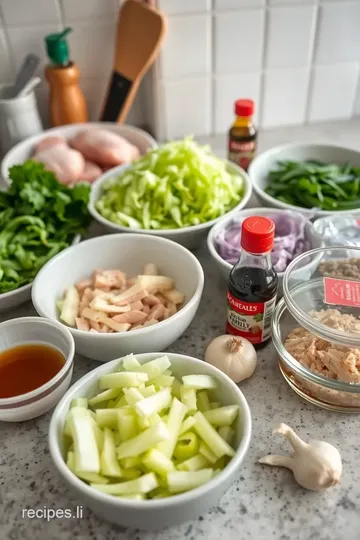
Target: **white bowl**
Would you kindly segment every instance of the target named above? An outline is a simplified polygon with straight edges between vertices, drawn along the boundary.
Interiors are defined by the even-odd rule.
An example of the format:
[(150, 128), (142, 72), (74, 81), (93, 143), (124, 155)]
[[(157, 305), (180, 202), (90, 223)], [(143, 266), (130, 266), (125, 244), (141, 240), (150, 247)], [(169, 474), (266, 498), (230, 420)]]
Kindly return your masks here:
[(75, 349), (74, 341), (69, 330), (59, 323), (37, 317), (23, 317), (0, 323), (0, 352), (17, 346), (32, 343), (37, 343), (51, 346), (63, 354), (66, 360), (64, 365), (58, 373), (49, 381), (40, 387), (28, 393), (13, 397), (0, 399), (0, 421), (10, 422), (25, 421), (39, 416), (49, 411), (63, 396), (69, 387), (73, 370), (73, 361)]
[(30, 137), (14, 146), (4, 157), (1, 164), (1, 175), (5, 182), (9, 185), (9, 168), (14, 165), (21, 164), (30, 159), (34, 152), (35, 146), (44, 138), (50, 136), (60, 136), (68, 139), (74, 137), (77, 133), (85, 128), (92, 127), (103, 127), (107, 130), (112, 131), (123, 137), (131, 143), (138, 147), (141, 154), (145, 154), (149, 149), (157, 147), (157, 143), (153, 137), (141, 129), (129, 125), (125, 125), (108, 122), (89, 122), (87, 123), (66, 125), (52, 128), (34, 136)]
[(276, 167), (278, 162), (284, 160), (302, 161), (310, 159), (318, 160), (327, 163), (344, 164), (349, 163), (354, 166), (360, 167), (360, 152), (355, 150), (343, 147), (317, 144), (302, 144), (294, 143), (281, 146), (278, 146), (260, 154), (251, 162), (248, 173), (252, 182), (253, 188), (260, 202), (267, 206), (284, 209), (294, 210), (300, 212), (308, 217), (329, 215), (336, 214), (348, 214), (349, 210), (337, 211), (329, 211), (316, 208), (312, 209), (304, 208), (285, 203), (267, 194), (265, 190), (268, 184), (268, 173)]
[[(147, 230), (145, 229), (131, 229), (108, 220), (102, 216), (96, 209), (95, 205), (101, 195), (103, 184), (112, 178), (116, 178), (124, 170), (130, 166), (126, 165), (114, 168), (100, 176), (92, 185), (90, 197), (89, 210), (95, 220), (102, 224), (106, 231), (111, 233), (116, 232), (131, 232), (164, 237), (179, 243), (189, 249), (196, 249), (201, 245), (211, 227), (220, 220), (223, 216), (202, 224), (176, 229)], [(243, 178), (244, 186), (244, 192), (242, 200), (232, 209), (224, 215), (227, 216), (245, 207), (251, 196), (252, 188), (250, 180), (246, 172), (235, 164), (230, 162), (226, 162), (230, 173), (239, 175)]]
[[(251, 440), (251, 415), (246, 399), (235, 383), (218, 369), (202, 361), (191, 357), (173, 353), (168, 353), (172, 371), (178, 377), (192, 373), (213, 375), (219, 383), (217, 400), (225, 405), (238, 404), (240, 409), (235, 429), (235, 455), (224, 469), (209, 482), (200, 487), (185, 493), (162, 499), (155, 500), (133, 501), (114, 497), (94, 490), (70, 471), (64, 460), (65, 449), (62, 435), (66, 416), (73, 398), (93, 396), (97, 390), (98, 379), (102, 374), (112, 372), (119, 365), (119, 360), (115, 360), (88, 373), (72, 386), (55, 409), (50, 422), (49, 437), (50, 454), (57, 469), (64, 480), (77, 497), (96, 514), (107, 521), (123, 526), (151, 530), (175, 525), (185, 521), (192, 520), (203, 514), (218, 501), (238, 475)], [(146, 353), (137, 356), (138, 362), (143, 363), (158, 357), (159, 353)]]
[[(216, 248), (216, 238), (219, 232), (228, 226), (235, 216), (227, 217), (218, 222), (209, 232), (207, 240), (207, 245), (211, 256), (219, 270), (223, 278), (228, 282), (229, 275), (233, 265), (223, 259), (219, 254)], [(278, 214), (282, 212), (286, 215), (296, 215), (301, 217), (301, 212), (296, 212), (288, 210), (283, 210), (271, 208), (250, 208), (238, 212), (237, 215), (244, 218), (251, 216), (263, 216), (271, 218), (273, 214)], [(323, 243), (320, 237), (315, 232), (313, 224), (309, 221), (307, 221), (305, 227), (305, 238), (309, 241), (311, 246), (310, 249), (318, 248), (323, 246)], [(278, 294), (282, 296), (282, 283), (285, 272), (278, 272)]]
[[(12, 291), (6, 293), (0, 294), (0, 313), (6, 312), (16, 308), (31, 299), (31, 290), (33, 282), (22, 286)], [(75, 235), (72, 245), (78, 244), (81, 240), (81, 235)]]
[(43, 317), (58, 320), (56, 301), (61, 298), (68, 287), (80, 280), (91, 276), (92, 271), (98, 268), (109, 269), (118, 268), (126, 272), (127, 276), (134, 276), (141, 273), (145, 263), (154, 262), (161, 273), (174, 279), (177, 289), (185, 294), (185, 304), (175, 315), (155, 325), (129, 332), (107, 334), (91, 333), (69, 328), (75, 340), (77, 353), (102, 362), (108, 361), (131, 352), (136, 353), (161, 350), (169, 346), (182, 335), (193, 319), (198, 308), (204, 285), (204, 276), (202, 268), (196, 257), (183, 247), (172, 241), (158, 237), (132, 234), (118, 234), (93, 238), (63, 251), (45, 265), (35, 279), (32, 291), (32, 301), (37, 312)]

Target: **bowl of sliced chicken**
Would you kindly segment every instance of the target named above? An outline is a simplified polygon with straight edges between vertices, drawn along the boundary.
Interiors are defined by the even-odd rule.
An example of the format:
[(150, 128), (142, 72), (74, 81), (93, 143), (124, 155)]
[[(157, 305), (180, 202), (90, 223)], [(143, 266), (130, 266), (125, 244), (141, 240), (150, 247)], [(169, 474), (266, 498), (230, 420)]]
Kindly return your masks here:
[(99, 361), (105, 362), (126, 354), (161, 351), (171, 345), (182, 335), (193, 319), (199, 306), (204, 284), (203, 270), (197, 258), (184, 247), (170, 240), (155, 236), (129, 233), (108, 235), (90, 239), (64, 250), (48, 262), (40, 271), (34, 281), (32, 291), (33, 305), (40, 316), (59, 321), (68, 327), (74, 338), (77, 353)]
[(5, 182), (9, 184), (9, 169), (14, 165), (21, 164), (30, 159), (43, 163), (47, 169), (53, 171), (60, 182), (71, 185), (81, 182), (93, 182), (106, 171), (117, 166), (131, 163), (152, 148), (158, 147), (156, 141), (146, 132), (136, 127), (104, 122), (89, 123), (68, 125), (52, 128), (19, 143), (6, 154), (1, 163), (1, 175)]

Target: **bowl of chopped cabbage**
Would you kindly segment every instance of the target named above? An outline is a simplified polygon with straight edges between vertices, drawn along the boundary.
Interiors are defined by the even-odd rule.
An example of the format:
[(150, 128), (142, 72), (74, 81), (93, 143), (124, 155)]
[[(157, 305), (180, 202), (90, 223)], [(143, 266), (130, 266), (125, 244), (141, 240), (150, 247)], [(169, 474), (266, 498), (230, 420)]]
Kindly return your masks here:
[(189, 137), (182, 141), (170, 142), (152, 150), (130, 166), (121, 166), (113, 169), (102, 175), (92, 186), (89, 207), (90, 214), (109, 232), (134, 232), (162, 236), (177, 242), (191, 249), (199, 247), (211, 226), (224, 216), (243, 208), (250, 198), (252, 191), (251, 183), (246, 172), (235, 164), (219, 158), (211, 153), (207, 147), (201, 147)]
[(251, 414), (245, 398), (235, 383), (218, 369), (200, 360), (180, 354), (145, 353), (114, 360), (88, 373), (73, 385), (54, 410), (49, 429), (49, 449), (54, 465), (75, 496), (100, 517), (118, 525), (149, 530), (171, 526), (197, 518), (215, 505), (238, 475), (249, 446), (251, 435)]

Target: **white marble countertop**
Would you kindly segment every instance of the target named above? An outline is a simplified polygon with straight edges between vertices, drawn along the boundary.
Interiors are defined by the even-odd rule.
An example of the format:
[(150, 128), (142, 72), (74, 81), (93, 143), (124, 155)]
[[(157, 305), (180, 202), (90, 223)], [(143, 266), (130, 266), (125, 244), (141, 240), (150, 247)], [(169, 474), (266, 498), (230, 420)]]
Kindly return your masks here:
[[(0, 423), (0, 540), (67, 540), (71, 539), (84, 540), (183, 540), (291, 540), (358, 540), (360, 525), (360, 486), (358, 417), (324, 411), (301, 400), (288, 386), (279, 371), (274, 349), (271, 343), (259, 353), (258, 368), (251, 379), (240, 385), (250, 405), (253, 421), (253, 435), (250, 450), (238, 474), (237, 479), (215, 508), (195, 521), (173, 528), (151, 533), (114, 527), (102, 521), (84, 507), (82, 519), (54, 519), (48, 522), (42, 519), (22, 518), (22, 508), (74, 509), (83, 502), (76, 499), (57, 475), (50, 458), (47, 445), (47, 432), (51, 412), (40, 418), (20, 424)], [(304, 438), (324, 439), (336, 445), (342, 452), (344, 470), (341, 485), (322, 493), (306, 492), (295, 483), (290, 472), (284, 469), (266, 468), (256, 463), (259, 457), (268, 453), (281, 453), (289, 450), (284, 441), (271, 435), (272, 428), (280, 421), (290, 424)], [(205, 290), (198, 313), (188, 330), (169, 350), (202, 358), (206, 345), (210, 340), (224, 331), (226, 283), (220, 278), (204, 247), (196, 253), (205, 271)], [(262, 133), (260, 137), (260, 149), (295, 140), (335, 143), (360, 149), (360, 120), (354, 121), (275, 130)], [(73, 382), (99, 364), (95, 362), (76, 356)], [(35, 313), (29, 304), (3, 316), (1, 320)], [(217, 153), (224, 156), (225, 138), (219, 137), (210, 142)]]

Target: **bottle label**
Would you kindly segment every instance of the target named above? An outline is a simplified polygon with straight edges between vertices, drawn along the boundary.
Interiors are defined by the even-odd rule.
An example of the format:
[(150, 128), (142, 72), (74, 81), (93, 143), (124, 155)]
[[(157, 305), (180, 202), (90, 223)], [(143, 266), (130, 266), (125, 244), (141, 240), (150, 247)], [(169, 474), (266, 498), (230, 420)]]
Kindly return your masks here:
[(267, 302), (259, 303), (250, 303), (240, 301), (229, 292), (227, 295), (228, 304), (227, 327), (227, 333), (245, 338), (253, 344), (259, 344), (269, 339), (271, 332), (271, 319), (276, 303), (276, 296)]
[(241, 167), (245, 170), (247, 170), (251, 162), (255, 156), (256, 150), (256, 140), (248, 141), (239, 141), (230, 139), (229, 142), (228, 155), (228, 159)]
[(360, 307), (360, 281), (324, 277), (324, 302), (331, 305), (337, 305), (353, 307)]

